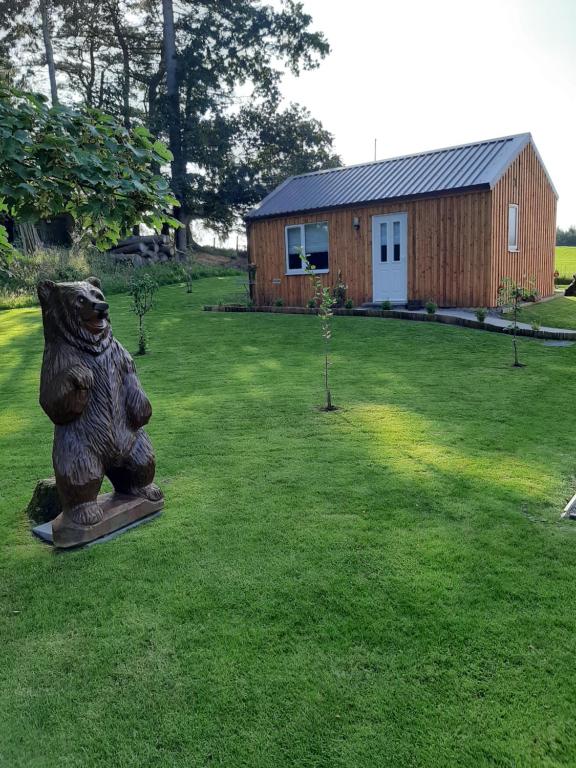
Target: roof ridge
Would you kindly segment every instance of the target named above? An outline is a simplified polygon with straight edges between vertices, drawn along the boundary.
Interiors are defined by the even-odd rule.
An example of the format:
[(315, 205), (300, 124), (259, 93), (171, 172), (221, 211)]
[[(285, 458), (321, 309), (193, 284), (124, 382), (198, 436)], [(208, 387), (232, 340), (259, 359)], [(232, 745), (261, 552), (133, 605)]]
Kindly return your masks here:
[(462, 144), (400, 155), (373, 161), (369, 161), (336, 167), (318, 170), (291, 176), (290, 180), (316, 175), (341, 172), (354, 168), (377, 165), (399, 160), (403, 160), (413, 157), (422, 157), (439, 153), (462, 149), (468, 147), (484, 145), (527, 137), (532, 137), (530, 132), (520, 133), (478, 141), (468, 142)]

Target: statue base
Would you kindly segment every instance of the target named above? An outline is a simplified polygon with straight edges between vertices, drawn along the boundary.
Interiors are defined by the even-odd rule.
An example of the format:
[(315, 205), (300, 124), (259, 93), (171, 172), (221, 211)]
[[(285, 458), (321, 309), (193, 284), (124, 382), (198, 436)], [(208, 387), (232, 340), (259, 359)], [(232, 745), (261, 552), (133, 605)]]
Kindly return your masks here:
[(106, 540), (157, 516), (164, 505), (163, 499), (156, 501), (150, 501), (143, 498), (115, 493), (107, 493), (99, 495), (98, 500), (103, 509), (104, 515), (101, 521), (93, 525), (82, 525), (74, 523), (62, 513), (51, 521), (33, 528), (33, 533), (43, 541), (61, 549), (66, 549), (83, 546), (101, 540)]

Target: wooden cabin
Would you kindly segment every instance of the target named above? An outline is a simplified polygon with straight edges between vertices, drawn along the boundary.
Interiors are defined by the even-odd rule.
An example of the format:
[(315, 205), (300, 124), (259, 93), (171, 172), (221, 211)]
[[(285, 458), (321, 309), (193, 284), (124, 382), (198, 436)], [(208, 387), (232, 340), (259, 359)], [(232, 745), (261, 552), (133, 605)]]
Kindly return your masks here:
[(553, 294), (557, 193), (529, 133), (292, 177), (273, 190), (246, 218), (250, 262), (256, 266), (253, 297), (257, 305), (272, 305), (281, 298), (285, 305), (305, 306), (313, 294), (300, 257), (303, 250), (326, 285), (335, 286), (339, 273), (355, 306), (388, 300), (394, 304), (418, 305), (430, 300), (443, 307), (494, 307), (501, 279), (507, 276), (521, 283), (532, 281), (541, 297)]

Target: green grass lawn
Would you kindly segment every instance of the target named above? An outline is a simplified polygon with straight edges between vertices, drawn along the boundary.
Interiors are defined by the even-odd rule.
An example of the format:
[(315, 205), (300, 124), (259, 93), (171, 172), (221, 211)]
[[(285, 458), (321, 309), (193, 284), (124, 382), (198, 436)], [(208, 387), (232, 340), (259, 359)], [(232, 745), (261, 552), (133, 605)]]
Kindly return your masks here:
[[(520, 322), (529, 323), (537, 322), (540, 326), (545, 326), (569, 329), (576, 329), (576, 297), (567, 297), (560, 295), (555, 298), (550, 300), (526, 305), (521, 308), (518, 318)], [(506, 317), (512, 317), (509, 312)]]
[(556, 270), (564, 277), (568, 277), (571, 279), (574, 273), (576, 273), (576, 246), (556, 246), (556, 260), (555, 258)]
[[(156, 310), (147, 317), (153, 352), (136, 363), (155, 410), (149, 430), (158, 456), (158, 478), (167, 496), (164, 516), (110, 543), (59, 555), (31, 538), (23, 512), (37, 479), (50, 475), (51, 425), (36, 403), (43, 341), (37, 308), (0, 313), (0, 506), (3, 529), (0, 559), (0, 765), (9, 768), (380, 768), (576, 766), (576, 588), (576, 523), (559, 520), (560, 511), (576, 488), (576, 421), (570, 406), (576, 348), (547, 348), (535, 340), (520, 340), (525, 369), (513, 369), (510, 337), (438, 324), (342, 317), (334, 319), (333, 397), (340, 411), (322, 413), (322, 363), (318, 319), (311, 316), (203, 313), (200, 305), (228, 298), (235, 278), (199, 280), (191, 297), (179, 286), (161, 288)], [(123, 294), (111, 299), (114, 331), (131, 351), (136, 348), (136, 321)]]

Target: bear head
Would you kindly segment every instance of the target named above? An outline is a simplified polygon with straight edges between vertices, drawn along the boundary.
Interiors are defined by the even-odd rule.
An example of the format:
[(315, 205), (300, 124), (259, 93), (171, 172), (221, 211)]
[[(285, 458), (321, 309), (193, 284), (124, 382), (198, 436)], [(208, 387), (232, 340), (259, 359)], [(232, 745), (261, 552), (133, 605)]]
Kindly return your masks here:
[(99, 278), (89, 277), (85, 281), (56, 283), (50, 280), (43, 280), (38, 285), (38, 294), (43, 314), (44, 334), (46, 342), (52, 342), (58, 339), (63, 340), (76, 347), (97, 355), (107, 348), (111, 341), (111, 331), (108, 311), (109, 307), (102, 292)]

